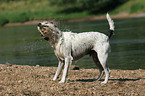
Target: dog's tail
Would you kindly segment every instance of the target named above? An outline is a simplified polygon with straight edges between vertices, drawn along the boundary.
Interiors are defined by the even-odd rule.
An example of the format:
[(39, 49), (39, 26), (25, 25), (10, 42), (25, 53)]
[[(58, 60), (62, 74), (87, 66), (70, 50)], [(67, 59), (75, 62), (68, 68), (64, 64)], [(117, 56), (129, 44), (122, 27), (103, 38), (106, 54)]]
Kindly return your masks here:
[(113, 36), (111, 35), (114, 35), (114, 26), (115, 28), (113, 20), (111, 18), (107, 12), (107, 15), (106, 15), (110, 28), (108, 35), (109, 39)]

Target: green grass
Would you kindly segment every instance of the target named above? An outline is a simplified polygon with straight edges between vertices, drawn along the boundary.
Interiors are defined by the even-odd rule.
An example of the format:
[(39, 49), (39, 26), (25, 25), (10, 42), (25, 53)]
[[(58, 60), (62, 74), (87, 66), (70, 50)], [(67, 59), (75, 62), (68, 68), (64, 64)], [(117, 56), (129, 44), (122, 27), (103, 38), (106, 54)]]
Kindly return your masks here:
[[(0, 5), (0, 26), (5, 24), (8, 23), (20, 22), (22, 23), (31, 20), (48, 19), (60, 20), (67, 19), (79, 18), (88, 16), (93, 15), (88, 13), (90, 12), (87, 11), (81, 12), (63, 13), (59, 11), (63, 8), (57, 6), (53, 6), (49, 4), (49, 0), (20, 0), (22, 1), (17, 1), (5, 2), (1, 2)], [(113, 14), (117, 14), (121, 12), (128, 12), (130, 14), (134, 13), (145, 12), (145, 0), (131, 0), (129, 1), (115, 9), (110, 12)], [(64, 5), (63, 9), (65, 7)]]
[(2, 26), (7, 23), (10, 21), (6, 18), (6, 16), (2, 14), (1, 14), (0, 15), (0, 26)]
[(5, 3), (7, 2), (0, 3), (0, 25), (3, 25), (9, 22), (9, 23), (20, 22), (22, 23), (26, 21), (33, 20), (43, 19), (47, 19), (50, 18), (48, 19), (60, 20), (74, 18), (78, 18), (88, 16), (88, 13), (87, 12), (83, 12), (67, 14), (59, 12), (61, 8), (60, 8), (57, 6), (50, 6), (49, 1), (50, 0), (39, 0), (41, 1), (35, 0), (25, 0), (27, 1), (22, 1), (16, 2), (16, 1)]
[(121, 12), (125, 12), (131, 14), (136, 13), (145, 12), (145, 0), (129, 0), (129, 1), (115, 9), (115, 10), (112, 11), (112, 13), (117, 14)]

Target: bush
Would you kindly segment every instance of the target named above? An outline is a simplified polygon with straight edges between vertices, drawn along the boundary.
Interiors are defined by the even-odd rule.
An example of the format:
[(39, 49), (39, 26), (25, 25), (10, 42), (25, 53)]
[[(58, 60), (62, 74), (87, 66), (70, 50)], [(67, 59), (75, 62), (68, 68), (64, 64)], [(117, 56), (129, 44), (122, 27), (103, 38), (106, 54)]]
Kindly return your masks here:
[(14, 15), (14, 13), (12, 14), (11, 15), (9, 19), (10, 23), (19, 22), (23, 23), (24, 22), (29, 20), (29, 18), (26, 12), (20, 12), (19, 14), (18, 10)]
[(9, 22), (7, 18), (3, 15), (1, 13), (0, 18), (0, 26), (2, 26), (7, 23)]
[(20, 1), (18, 0), (0, 0), (0, 2), (5, 2), (16, 1)]
[(144, 9), (144, 5), (142, 4), (134, 4), (131, 6), (130, 13), (134, 13), (139, 11), (143, 9)]
[(57, 0), (57, 2), (54, 0), (50, 0), (50, 4), (52, 5), (56, 5), (62, 7), (62, 11), (63, 10), (62, 12), (67, 12), (67, 13), (76, 12), (80, 11), (80, 12), (84, 11), (88, 11), (92, 13), (102, 12), (106, 12), (111, 10), (128, 1), (129, 0)]

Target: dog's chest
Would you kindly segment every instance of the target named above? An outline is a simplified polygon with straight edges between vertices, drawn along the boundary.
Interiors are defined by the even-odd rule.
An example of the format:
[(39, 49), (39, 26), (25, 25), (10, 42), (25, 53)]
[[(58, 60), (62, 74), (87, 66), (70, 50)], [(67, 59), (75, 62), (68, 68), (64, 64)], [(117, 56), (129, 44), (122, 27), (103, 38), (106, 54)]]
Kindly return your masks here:
[(64, 47), (61, 43), (60, 41), (58, 45), (57, 44), (55, 51), (54, 49), (55, 55), (56, 55), (58, 59), (64, 60), (64, 51), (63, 53)]

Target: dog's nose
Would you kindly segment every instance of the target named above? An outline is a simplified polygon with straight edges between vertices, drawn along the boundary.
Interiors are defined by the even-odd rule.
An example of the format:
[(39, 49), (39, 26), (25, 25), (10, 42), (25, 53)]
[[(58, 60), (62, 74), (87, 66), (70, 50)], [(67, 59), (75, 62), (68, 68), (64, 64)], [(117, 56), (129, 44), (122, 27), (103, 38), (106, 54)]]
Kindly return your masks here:
[(41, 23), (39, 23), (38, 26), (41, 26)]

